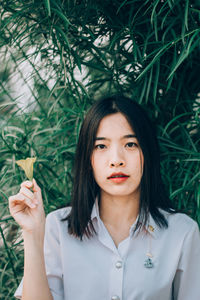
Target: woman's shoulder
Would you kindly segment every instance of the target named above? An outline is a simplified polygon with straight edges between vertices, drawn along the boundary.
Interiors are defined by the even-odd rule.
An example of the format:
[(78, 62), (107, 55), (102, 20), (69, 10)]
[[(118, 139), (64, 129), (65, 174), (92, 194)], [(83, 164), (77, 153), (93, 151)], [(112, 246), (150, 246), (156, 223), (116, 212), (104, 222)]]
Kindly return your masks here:
[(168, 222), (168, 228), (172, 230), (177, 230), (177, 232), (181, 231), (186, 233), (196, 229), (198, 228), (198, 225), (196, 221), (194, 220), (189, 216), (187, 214), (178, 212), (170, 213), (162, 210), (163, 215), (164, 215)]
[(46, 223), (55, 223), (60, 222), (66, 218), (69, 214), (71, 210), (71, 208), (69, 205), (68, 207), (60, 208), (51, 212), (47, 214), (46, 219)]

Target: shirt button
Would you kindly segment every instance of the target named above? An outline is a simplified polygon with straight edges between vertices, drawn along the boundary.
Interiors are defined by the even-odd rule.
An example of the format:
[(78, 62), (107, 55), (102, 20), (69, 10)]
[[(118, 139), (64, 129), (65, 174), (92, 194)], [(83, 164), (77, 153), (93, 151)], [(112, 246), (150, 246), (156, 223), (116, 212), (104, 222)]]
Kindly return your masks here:
[(112, 296), (111, 300), (120, 300), (119, 296), (115, 295), (113, 296)]
[(115, 265), (117, 269), (123, 268), (122, 267), (122, 262), (121, 261), (117, 261)]

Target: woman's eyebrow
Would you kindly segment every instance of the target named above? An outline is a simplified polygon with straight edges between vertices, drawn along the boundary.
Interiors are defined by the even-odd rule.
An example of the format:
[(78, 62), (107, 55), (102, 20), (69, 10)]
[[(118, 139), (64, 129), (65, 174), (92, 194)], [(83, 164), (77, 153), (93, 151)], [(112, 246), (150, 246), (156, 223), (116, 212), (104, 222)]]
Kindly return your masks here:
[[(125, 135), (120, 139), (132, 138), (136, 138), (136, 135), (134, 134), (127, 134), (129, 135)], [(109, 138), (103, 137), (96, 137), (95, 139), (96, 141), (101, 140), (111, 140)]]
[(108, 138), (104, 137), (96, 137), (95, 140), (110, 140)]
[(130, 134), (123, 136), (123, 138), (136, 138), (136, 135), (134, 134)]

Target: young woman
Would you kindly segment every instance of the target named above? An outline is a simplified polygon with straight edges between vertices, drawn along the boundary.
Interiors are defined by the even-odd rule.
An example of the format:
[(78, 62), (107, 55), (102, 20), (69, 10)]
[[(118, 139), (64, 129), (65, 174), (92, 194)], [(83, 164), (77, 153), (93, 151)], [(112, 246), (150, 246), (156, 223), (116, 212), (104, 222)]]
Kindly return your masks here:
[(81, 129), (76, 152), (74, 182), (71, 207), (63, 208), (50, 213), (45, 220), (41, 192), (35, 180), (23, 182), (19, 193), (9, 198), (10, 213), (22, 228), (25, 254), (24, 271), (24, 277), (15, 294), (16, 298), (27, 300), (158, 300), (200, 300), (199, 276), (200, 272), (200, 235), (197, 223), (184, 214), (178, 213), (173, 210), (164, 190), (161, 178), (158, 145), (152, 124), (143, 109), (136, 102), (121, 96), (115, 96), (101, 100), (94, 104), (86, 116)]

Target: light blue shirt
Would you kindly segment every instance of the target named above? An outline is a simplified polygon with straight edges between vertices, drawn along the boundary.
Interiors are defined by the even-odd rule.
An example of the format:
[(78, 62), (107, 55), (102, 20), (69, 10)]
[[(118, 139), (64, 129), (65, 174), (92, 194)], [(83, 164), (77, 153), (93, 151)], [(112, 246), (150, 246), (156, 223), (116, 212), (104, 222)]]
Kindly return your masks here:
[[(68, 233), (67, 228), (67, 222), (62, 222), (59, 220), (67, 215), (71, 208), (65, 208), (54, 211), (47, 216), (46, 221), (45, 243), (44, 247), (46, 271), (50, 289), (54, 300), (200, 300), (200, 235), (197, 223), (184, 214), (170, 214), (162, 211), (169, 223), (168, 229), (160, 229), (151, 216), (146, 227), (140, 232), (134, 232), (135, 223), (131, 226), (129, 237), (124, 240), (116, 247), (110, 235), (99, 216), (97, 200), (92, 211), (91, 219), (98, 234), (89, 239), (85, 238), (81, 241)], [(147, 258), (147, 253), (151, 253), (152, 268), (146, 268), (144, 264)], [(20, 299), (22, 292), (23, 279), (14, 296)]]

